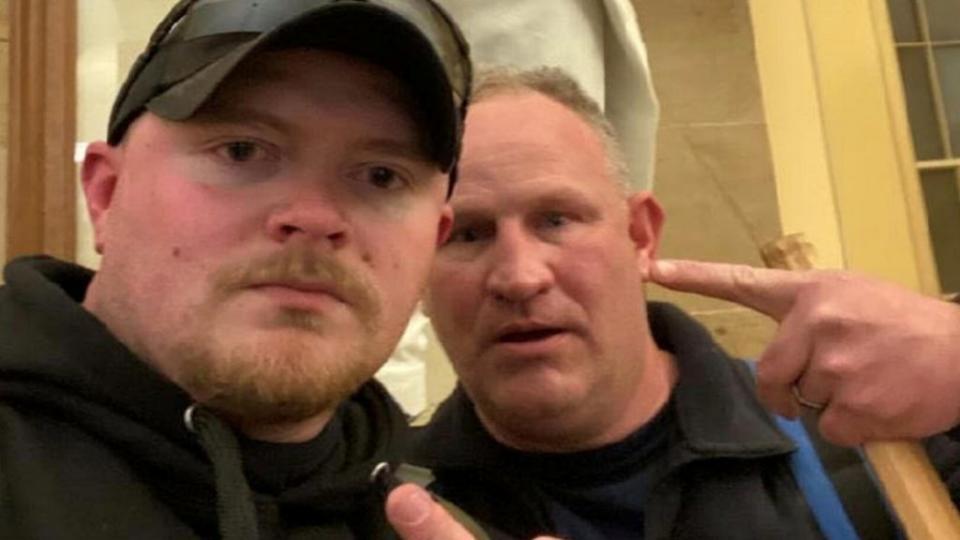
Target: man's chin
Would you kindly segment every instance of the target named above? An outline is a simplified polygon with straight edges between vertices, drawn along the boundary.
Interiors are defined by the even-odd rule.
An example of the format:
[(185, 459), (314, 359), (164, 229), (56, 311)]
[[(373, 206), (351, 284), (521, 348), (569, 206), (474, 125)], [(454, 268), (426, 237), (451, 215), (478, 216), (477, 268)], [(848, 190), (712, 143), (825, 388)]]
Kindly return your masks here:
[(200, 402), (230, 419), (241, 420), (241, 423), (272, 424), (295, 423), (314, 417), (336, 407), (370, 377), (375, 369), (369, 360), (369, 352), (361, 349), (344, 350), (315, 333), (295, 328), (286, 328), (266, 331), (261, 330), (241, 341), (225, 341), (236, 344), (225, 351), (211, 343), (193, 347), (180, 347), (177, 351), (181, 372), (178, 382)]
[(301, 424), (315, 418), (328, 415), (343, 398), (336, 396), (328, 396), (328, 399), (321, 399), (316, 395), (305, 400), (302, 396), (272, 396), (266, 399), (253, 398), (247, 394), (224, 393), (219, 395), (211, 396), (199, 402), (205, 407), (215, 412), (225, 420), (244, 431), (254, 426), (260, 429), (273, 428), (277, 430), (284, 430)]
[(561, 417), (582, 406), (590, 399), (589, 387), (585, 385), (581, 373), (571, 373), (547, 367), (543, 369), (532, 369), (507, 376), (489, 378), (497, 383), (486, 386), (487, 396), (498, 409), (529, 419), (538, 418), (547, 419)]
[(261, 324), (227, 327), (216, 333), (220, 342), (232, 344), (232, 348), (265, 351), (277, 350), (316, 351), (312, 354), (332, 354), (334, 349), (342, 349), (341, 343), (348, 341), (342, 337), (348, 334), (347, 329), (315, 321), (311, 324), (312, 319), (305, 319), (298, 324)]

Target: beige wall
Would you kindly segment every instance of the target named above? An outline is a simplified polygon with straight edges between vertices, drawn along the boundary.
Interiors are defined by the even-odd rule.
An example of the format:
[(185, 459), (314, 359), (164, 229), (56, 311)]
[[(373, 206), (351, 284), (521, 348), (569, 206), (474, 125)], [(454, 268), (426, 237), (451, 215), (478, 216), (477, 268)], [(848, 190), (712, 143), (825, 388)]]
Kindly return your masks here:
[[(648, 49), (653, 79), (661, 104), (661, 125), (658, 135), (655, 192), (667, 214), (661, 256), (744, 263), (762, 266), (758, 246), (781, 236), (776, 190), (759, 83), (748, 0), (646, 0), (634, 2)], [(748, 310), (727, 303), (701, 297), (679, 294), (651, 287), (650, 299), (675, 302), (709, 327), (722, 345), (735, 355), (757, 357), (775, 328), (769, 320)]]
[[(6, 237), (7, 175), (8, 125), (9, 85), (9, 39), (8, 0), (0, 0), (0, 261), (6, 261)], [(2, 283), (2, 276), (0, 276), (0, 283)]]

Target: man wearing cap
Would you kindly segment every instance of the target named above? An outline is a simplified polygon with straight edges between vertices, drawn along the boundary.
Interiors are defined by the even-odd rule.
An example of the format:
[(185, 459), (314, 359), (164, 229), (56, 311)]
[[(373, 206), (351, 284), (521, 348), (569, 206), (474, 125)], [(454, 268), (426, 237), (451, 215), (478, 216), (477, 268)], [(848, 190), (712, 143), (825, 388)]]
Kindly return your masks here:
[(6, 265), (0, 301), (0, 526), (3, 538), (252, 538), (263, 537), (384, 538), (392, 535), (383, 513), (384, 496), (368, 480), (377, 464), (395, 462), (404, 419), (383, 388), (369, 380), (394, 347), (419, 296), (437, 242), (445, 237), (452, 218), (446, 205), (469, 87), (470, 69), (465, 46), (452, 22), (431, 0), (301, 1), (200, 0), (180, 2), (159, 26), (115, 100), (107, 141), (90, 144), (82, 167), (83, 187), (102, 265), (97, 273), (44, 256), (19, 259)]

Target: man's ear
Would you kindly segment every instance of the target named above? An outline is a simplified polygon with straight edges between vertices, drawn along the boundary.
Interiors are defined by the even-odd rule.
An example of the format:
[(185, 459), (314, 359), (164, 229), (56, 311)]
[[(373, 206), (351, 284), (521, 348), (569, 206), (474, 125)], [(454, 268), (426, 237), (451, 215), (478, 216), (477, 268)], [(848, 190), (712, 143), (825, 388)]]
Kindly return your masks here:
[(628, 202), (630, 221), (629, 233), (636, 249), (637, 263), (642, 275), (646, 278), (649, 272), (651, 262), (655, 259), (659, 243), (664, 217), (663, 210), (650, 191), (641, 191), (629, 197)]
[(437, 237), (437, 247), (442, 246), (448, 239), (452, 230), (453, 218), (453, 210), (449, 204), (445, 204), (441, 214), (439, 224), (438, 222)]
[(88, 144), (82, 168), (82, 183), (88, 214), (93, 227), (96, 253), (103, 254), (105, 246), (105, 231), (114, 194), (120, 173), (121, 153), (121, 148), (111, 146), (101, 141)]

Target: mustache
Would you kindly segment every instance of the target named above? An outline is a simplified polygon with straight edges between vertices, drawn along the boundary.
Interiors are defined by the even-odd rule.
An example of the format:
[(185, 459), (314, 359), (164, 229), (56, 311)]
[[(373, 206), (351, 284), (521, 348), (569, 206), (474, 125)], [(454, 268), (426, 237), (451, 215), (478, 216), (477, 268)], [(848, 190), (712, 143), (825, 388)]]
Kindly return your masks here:
[(330, 254), (315, 251), (303, 246), (295, 246), (280, 252), (248, 260), (238, 264), (225, 266), (217, 270), (212, 277), (214, 293), (221, 298), (226, 297), (241, 290), (264, 283), (285, 282), (317, 283), (329, 290), (344, 303), (351, 305), (368, 317), (375, 317), (379, 315), (381, 307), (373, 286), (364, 278), (362, 273), (351, 269), (345, 264)]

